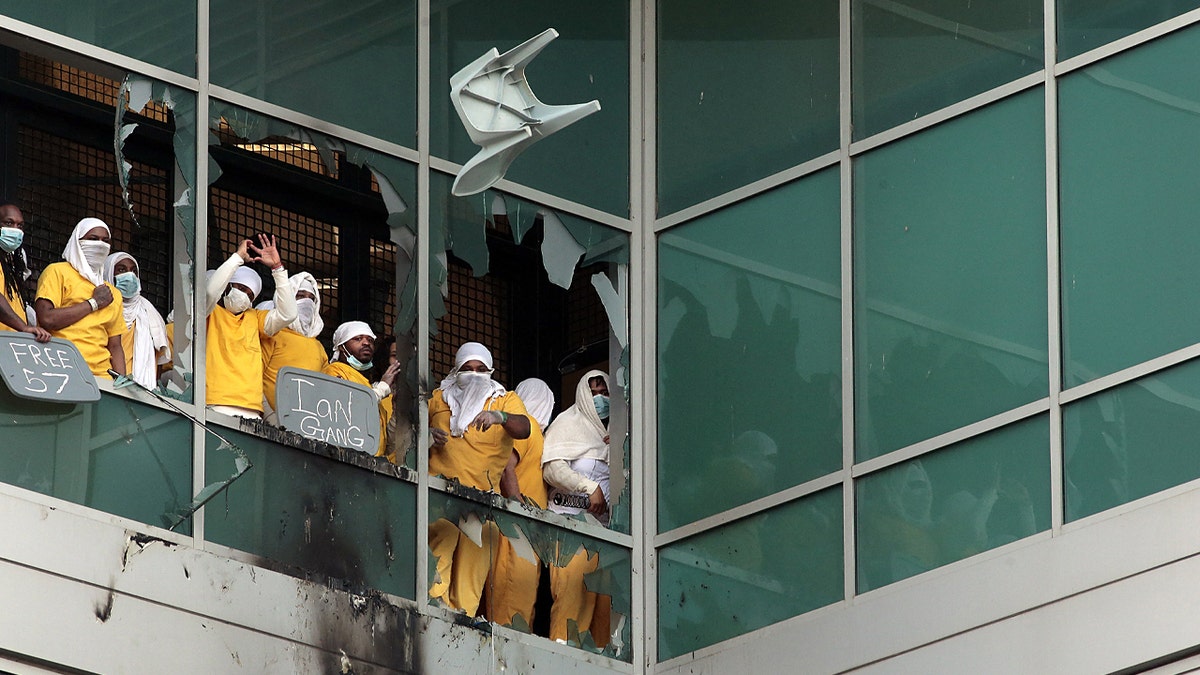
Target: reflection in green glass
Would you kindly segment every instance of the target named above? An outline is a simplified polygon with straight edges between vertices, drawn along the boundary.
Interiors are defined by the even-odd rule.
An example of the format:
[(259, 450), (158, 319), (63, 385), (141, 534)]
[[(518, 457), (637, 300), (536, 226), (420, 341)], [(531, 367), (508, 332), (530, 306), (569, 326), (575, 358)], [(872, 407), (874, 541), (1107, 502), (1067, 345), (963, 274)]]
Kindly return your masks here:
[(940, 109), (1041, 69), (1043, 60), (1042, 6), (1040, 2), (942, 2), (935, 0), (854, 0), (852, 5), (853, 83), (853, 128), (857, 140)]
[(737, 0), (698, 3), (687, 0), (661, 0), (658, 4), (658, 109), (659, 215), (666, 215), (838, 148), (838, 43), (839, 20), (837, 0), (810, 2), (776, 0), (755, 3), (753, 12)]
[(1200, 453), (1196, 453), (1196, 441), (1200, 434), (1200, 363), (1192, 361), (1069, 404), (1063, 409), (1065, 517), (1069, 522), (1192, 480), (1200, 477)]
[(196, 33), (197, 19), (195, 2), (162, 2), (158, 0), (5, 0), (0, 10), (4, 15), (189, 76), (196, 75)]
[[(156, 526), (167, 527), (174, 519), (175, 514), (192, 502), (192, 423), (176, 414), (108, 393), (95, 404), (66, 405), (31, 401), (14, 397), (5, 386), (0, 385), (0, 424), (4, 428), (0, 462), (0, 481)], [(188, 520), (175, 530), (189, 535), (192, 524)]]
[(841, 600), (843, 596), (842, 498), (840, 489), (831, 489), (720, 527), (660, 549), (658, 645), (658, 660), (665, 660)]
[(506, 510), (492, 508), (485, 502), (500, 498), (456, 485), (456, 489), (469, 492), (479, 501), (471, 501), (438, 492), (430, 492), (429, 584), (431, 600), (471, 616), (552, 639), (627, 662), (631, 660), (630, 587), (631, 581), (630, 550)]
[(1057, 0), (1058, 51), (1057, 58), (1061, 61), (1180, 15), (1200, 6), (1196, 0), (1107, 0), (1103, 2), (1094, 2), (1087, 0)]
[(871, 474), (857, 482), (857, 591), (865, 592), (1046, 530), (1050, 527), (1049, 417), (1041, 415)]
[(338, 0), (302, 0), (277, 6), (266, 3), (235, 0), (212, 0), (210, 12), (212, 26), (211, 69), (212, 83), (412, 148), (416, 143), (416, 3), (411, 0), (396, 2), (378, 0), (354, 3), (352, 7)]
[(578, 3), (532, 0), (505, 4), (501, 10), (489, 0), (467, 0), (451, 3), (435, 3), (431, 20), (431, 146), (433, 154), (463, 164), (480, 149), (472, 143), (449, 100), (449, 78), (459, 70), (495, 47), (501, 54), (553, 26), (560, 34), (525, 70), (532, 92), (546, 104), (573, 104), (598, 99), (603, 110), (526, 149), (508, 170), (506, 179), (621, 216), (629, 214), (629, 3), (612, 0)]
[(840, 296), (839, 172), (829, 170), (670, 230), (661, 236), (659, 250), (659, 530), (665, 531), (839, 469), (841, 465)]
[(1200, 193), (1195, 186), (1200, 173), (1200, 124), (1191, 101), (1200, 100), (1200, 84), (1187, 64), (1200, 44), (1200, 30), (1194, 27), (1101, 62), (1063, 78), (1059, 84), (1060, 199), (1063, 321), (1063, 368), (1066, 387), (1077, 385), (1198, 342), (1200, 313), (1177, 309), (1192, 306), (1200, 290), (1200, 278), (1195, 273), (1195, 249), (1200, 243), (1200, 232), (1192, 225), (1200, 206)]
[[(309, 450), (296, 449), (243, 433), (220, 429), (220, 433), (241, 447), (255, 467), (204, 507), (206, 537), (211, 541), (274, 561), (297, 573), (324, 575), (354, 588), (367, 587), (408, 598), (415, 598), (415, 486), (392, 475), (363, 468), (384, 462), (363, 456), (359, 466), (322, 455), (322, 446)], [(236, 455), (219, 447), (220, 441), (207, 438), (206, 476), (222, 478), (234, 474)]]
[(855, 244), (856, 454), (859, 461), (895, 450), (1048, 395), (1047, 350), (1044, 116), (1041, 92), (1032, 90), (866, 154), (855, 166)]

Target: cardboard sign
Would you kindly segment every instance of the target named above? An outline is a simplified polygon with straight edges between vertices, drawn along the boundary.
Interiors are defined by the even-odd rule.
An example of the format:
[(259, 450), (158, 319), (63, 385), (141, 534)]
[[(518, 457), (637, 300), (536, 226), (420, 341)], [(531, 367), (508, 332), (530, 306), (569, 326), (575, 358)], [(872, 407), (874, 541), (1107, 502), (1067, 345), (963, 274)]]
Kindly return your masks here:
[(73, 343), (61, 338), (53, 338), (49, 343), (38, 343), (30, 334), (7, 331), (0, 331), (0, 375), (13, 394), (22, 398), (69, 403), (97, 402), (102, 395), (89, 366)]
[(286, 430), (341, 447), (375, 454), (378, 449), (380, 436), (379, 409), (373, 390), (365, 386), (323, 374), (286, 366), (278, 372), (276, 391), (277, 414), (280, 425)]

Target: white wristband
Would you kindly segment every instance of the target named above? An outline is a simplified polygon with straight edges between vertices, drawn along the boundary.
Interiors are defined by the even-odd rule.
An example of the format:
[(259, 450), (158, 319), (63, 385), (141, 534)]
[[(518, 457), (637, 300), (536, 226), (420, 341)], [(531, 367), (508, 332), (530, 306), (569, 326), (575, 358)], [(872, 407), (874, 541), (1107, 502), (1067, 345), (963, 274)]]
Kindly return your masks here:
[(99, 307), (97, 301), (93, 298), (87, 298), (87, 302), (91, 307), (91, 311), (97, 311)]

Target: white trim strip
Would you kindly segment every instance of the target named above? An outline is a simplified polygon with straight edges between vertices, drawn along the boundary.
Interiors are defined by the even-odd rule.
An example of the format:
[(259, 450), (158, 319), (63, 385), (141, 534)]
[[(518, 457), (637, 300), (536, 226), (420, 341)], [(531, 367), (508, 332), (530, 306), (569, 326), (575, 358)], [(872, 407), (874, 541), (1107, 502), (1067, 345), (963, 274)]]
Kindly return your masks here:
[(1102, 377), (1097, 378), (1086, 383), (1063, 391), (1060, 397), (1060, 403), (1064, 405), (1102, 391), (1113, 388), (1186, 362), (1200, 356), (1200, 342)]
[(1091, 64), (1189, 26), (1200, 21), (1200, 9), (1196, 9), (1165, 21), (1076, 56), (1062, 61), (1054, 67), (1055, 75), (1060, 77), (1068, 73)]

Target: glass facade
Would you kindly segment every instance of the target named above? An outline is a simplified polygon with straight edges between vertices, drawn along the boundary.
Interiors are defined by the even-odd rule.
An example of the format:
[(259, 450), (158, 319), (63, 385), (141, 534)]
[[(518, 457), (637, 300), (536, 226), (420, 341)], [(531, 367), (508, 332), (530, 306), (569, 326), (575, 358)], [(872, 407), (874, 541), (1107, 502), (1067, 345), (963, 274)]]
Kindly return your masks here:
[[(165, 319), (161, 360), (141, 358), (157, 396), (107, 384), (97, 404), (35, 404), (0, 390), (0, 479), (7, 494), (112, 513), (151, 533), (167, 528), (245, 562), (356, 593), (377, 591), (414, 612), (483, 627), (622, 671), (667, 667), (771, 624), (856, 606), (855, 598), (919, 585), (1036, 535), (1078, 527), (1200, 478), (1189, 442), (1197, 407), (1193, 264), (1198, 92), (1188, 66), (1200, 33), (1187, 3), (1007, 3), (769, 2), (754, 12), (717, 2), (429, 3), (229, 2), (157, 3), (9, 2), (0, 7), (0, 197), (25, 214), (23, 261), (0, 252), (16, 309), (45, 300), (37, 276), (60, 258), (78, 219), (98, 216), (111, 226), (112, 248), (137, 258), (141, 297)], [(334, 358), (373, 384), (386, 441), (365, 454), (280, 429), (257, 370), (224, 370), (210, 348), (214, 307), (234, 297), (205, 277), (261, 235), (273, 235), (288, 273), (308, 272), (320, 303), (302, 329), (319, 370)], [(498, 184), (472, 195), (453, 195), (455, 172), (477, 152), (448, 98), (448, 78), (492, 49), (504, 53), (552, 26), (559, 35), (527, 69), (531, 91), (551, 105), (599, 100), (602, 110), (522, 152)], [(460, 346), (481, 342), (495, 384), (463, 420)], [(267, 366), (283, 309), (263, 307), (238, 344)], [(439, 454), (466, 443), (470, 420), (495, 440), (477, 446), (483, 478)], [(336, 328), (360, 320), (379, 338), (355, 370)], [(275, 297), (270, 257), (251, 252), (241, 262), (260, 301)], [(254, 422), (237, 419), (210, 395), (245, 385)], [(1056, 39), (1062, 68), (1048, 74), (1044, 42)], [(546, 491), (560, 461), (573, 475)], [(1112, 42), (1157, 26), (1161, 37)], [(135, 321), (122, 311), (133, 355)]]

